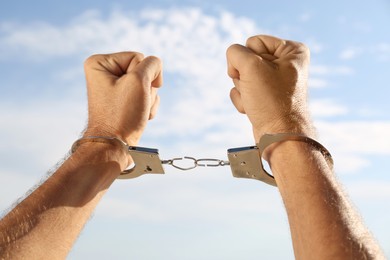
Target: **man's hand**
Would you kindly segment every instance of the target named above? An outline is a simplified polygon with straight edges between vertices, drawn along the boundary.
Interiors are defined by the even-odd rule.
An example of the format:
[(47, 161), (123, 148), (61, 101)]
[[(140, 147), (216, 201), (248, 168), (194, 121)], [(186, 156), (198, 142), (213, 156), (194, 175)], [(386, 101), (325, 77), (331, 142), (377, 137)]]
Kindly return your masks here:
[(241, 45), (236, 44), (229, 47), (227, 51), (228, 73), (233, 80), (235, 86), (231, 91), (231, 98), (233, 103), (239, 112), (247, 114), (249, 119), (252, 124), (255, 139), (257, 143), (260, 137), (265, 133), (289, 132), (302, 133), (307, 135), (311, 135), (311, 130), (308, 114), (306, 110), (306, 84), (308, 75), (309, 51), (303, 44), (291, 41), (288, 41), (269, 36), (260, 35), (251, 37), (247, 40), (246, 47)]
[[(343, 193), (324, 157), (316, 148), (307, 143), (290, 141), (278, 143), (266, 156), (284, 202), (289, 220), (295, 255), (296, 259), (384, 259), (383, 253)], [(271, 36), (255, 36), (248, 39), (246, 47), (239, 45), (233, 45), (227, 50), (228, 68), (228, 74), (233, 80), (235, 86), (231, 91), (231, 98), (238, 111), (246, 113), (253, 126), (253, 130), (256, 142), (265, 133), (276, 133), (291, 132), (309, 135), (314, 135), (307, 110), (306, 97), (306, 84), (308, 75), (309, 53), (308, 49), (300, 43), (282, 40)]]
[[(0, 259), (65, 259), (73, 244), (101, 198), (126, 165), (123, 155), (123, 150), (108, 144), (94, 143), (86, 143), (78, 149), (62, 164), (60, 168), (2, 219), (0, 221)], [(156, 88), (162, 85), (162, 65), (159, 59), (152, 57), (144, 58), (142, 54), (133, 52), (124, 52), (106, 55), (95, 55), (87, 59), (85, 63), (85, 69), (87, 81), (89, 113), (88, 126), (84, 135), (98, 135), (115, 136), (127, 141), (131, 145), (135, 145), (139, 140), (148, 120), (155, 115), (159, 102)]]
[(134, 52), (122, 52), (120, 53), (101, 55), (95, 55), (88, 58), (85, 63), (85, 69), (88, 93), (88, 107), (89, 111), (88, 126), (85, 135), (95, 135), (117, 136), (131, 145), (137, 144), (146, 126), (147, 120), (153, 118), (157, 111), (159, 103), (159, 97), (156, 89), (162, 85), (162, 62), (157, 58), (151, 56), (144, 58), (143, 54)]

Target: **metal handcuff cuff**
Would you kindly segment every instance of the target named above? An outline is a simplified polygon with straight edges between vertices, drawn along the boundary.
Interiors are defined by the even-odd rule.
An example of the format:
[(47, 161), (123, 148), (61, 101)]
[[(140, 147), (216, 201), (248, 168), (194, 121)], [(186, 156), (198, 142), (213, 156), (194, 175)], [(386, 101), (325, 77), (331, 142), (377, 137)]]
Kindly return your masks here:
[[(75, 152), (78, 147), (83, 143), (88, 142), (94, 142), (120, 144), (131, 156), (134, 162), (134, 167), (125, 170), (119, 175), (118, 179), (126, 179), (138, 177), (144, 174), (165, 174), (163, 164), (167, 164), (181, 170), (189, 170), (198, 167), (207, 167), (230, 166), (233, 176), (239, 178), (246, 178), (260, 180), (270, 185), (277, 186), (274, 177), (264, 169), (262, 161), (262, 155), (265, 149), (270, 145), (274, 143), (292, 140), (308, 143), (320, 151), (327, 160), (330, 165), (334, 164), (330, 153), (325, 147), (315, 140), (303, 135), (288, 133), (280, 133), (278, 134), (265, 134), (261, 137), (259, 143), (255, 146), (251, 146), (227, 149), (228, 161), (216, 159), (196, 159), (188, 156), (166, 160), (161, 160), (159, 156), (158, 149), (134, 146), (130, 146), (119, 138), (113, 137), (91, 136), (82, 138), (78, 140), (72, 145), (71, 152)], [(184, 159), (193, 161), (193, 165), (189, 167), (182, 167), (175, 164), (175, 162)]]

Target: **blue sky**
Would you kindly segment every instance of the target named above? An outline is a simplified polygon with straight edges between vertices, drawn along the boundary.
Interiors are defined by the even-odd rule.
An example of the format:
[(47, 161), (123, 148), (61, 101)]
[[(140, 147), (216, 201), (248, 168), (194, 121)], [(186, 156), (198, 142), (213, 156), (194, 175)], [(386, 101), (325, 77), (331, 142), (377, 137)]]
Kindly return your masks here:
[[(367, 224), (390, 258), (390, 176), (390, 116), (389, 91), (390, 55), (390, 2), (384, 1), (333, 1), (320, 2), (307, 1), (238, 1), (175, 1), (14, 1), (0, 4), (0, 180), (0, 209), (7, 210), (12, 203), (40, 180), (67, 152), (84, 127), (86, 120), (86, 98), (82, 63), (90, 54), (134, 50), (161, 57), (164, 63), (165, 82), (160, 92), (162, 99), (159, 115), (148, 126), (140, 145), (159, 148), (162, 159), (186, 155), (226, 159), (227, 148), (254, 144), (249, 124), (245, 117), (236, 112), (229, 99), (229, 91), (232, 85), (226, 74), (225, 50), (232, 43), (244, 43), (246, 38), (255, 34), (269, 34), (306, 43), (311, 48), (311, 63), (309, 85), (311, 111), (318, 130), (320, 140), (334, 154), (336, 173)], [(287, 220), (277, 189), (258, 182), (233, 178), (229, 168), (213, 169), (199, 169), (183, 173), (167, 165), (165, 175), (143, 176), (136, 179), (116, 181), (82, 234), (69, 258), (122, 259), (293, 259)]]

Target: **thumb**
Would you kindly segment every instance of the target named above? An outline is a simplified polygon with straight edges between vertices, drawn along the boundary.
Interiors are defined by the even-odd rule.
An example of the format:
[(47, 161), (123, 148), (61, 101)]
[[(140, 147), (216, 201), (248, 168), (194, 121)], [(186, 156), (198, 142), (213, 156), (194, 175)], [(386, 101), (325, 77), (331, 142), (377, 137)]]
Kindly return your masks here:
[(141, 75), (141, 79), (146, 83), (147, 83), (149, 88), (151, 86), (155, 87), (158, 87), (162, 85), (162, 63), (160, 59), (154, 56), (149, 56), (144, 59), (134, 68), (133, 72), (135, 72), (139, 75)]
[(240, 113), (244, 114), (246, 113), (242, 103), (241, 95), (239, 91), (238, 91), (236, 87), (235, 87), (231, 89), (230, 93), (230, 97), (232, 101), (233, 104)]

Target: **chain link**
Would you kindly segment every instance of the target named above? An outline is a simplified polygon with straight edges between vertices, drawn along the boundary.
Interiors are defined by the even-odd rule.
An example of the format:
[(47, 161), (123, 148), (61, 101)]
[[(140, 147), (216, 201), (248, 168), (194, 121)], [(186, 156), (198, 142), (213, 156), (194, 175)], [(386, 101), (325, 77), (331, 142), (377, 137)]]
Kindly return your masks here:
[[(214, 167), (225, 166), (230, 165), (230, 162), (228, 161), (212, 158), (207, 158), (197, 159), (192, 157), (186, 156), (185, 157), (181, 157), (165, 160), (161, 160), (161, 163), (170, 165), (176, 168), (184, 171), (185, 170), (189, 170), (193, 169), (197, 167)], [(183, 160), (187, 160), (192, 161), (193, 165), (187, 167), (183, 167), (178, 165), (174, 162), (181, 161)], [(201, 162), (203, 163), (198, 163)]]

